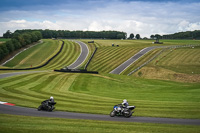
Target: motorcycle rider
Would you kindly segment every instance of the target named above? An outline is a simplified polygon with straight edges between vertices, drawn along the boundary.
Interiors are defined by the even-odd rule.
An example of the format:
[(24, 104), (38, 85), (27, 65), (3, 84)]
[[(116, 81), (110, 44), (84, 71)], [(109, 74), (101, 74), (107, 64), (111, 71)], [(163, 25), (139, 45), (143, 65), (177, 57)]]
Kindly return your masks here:
[(42, 104), (43, 102), (45, 106), (50, 106), (52, 110), (55, 108), (54, 105), (56, 102), (54, 100), (53, 96), (51, 96), (50, 99), (48, 99), (42, 102)]
[(128, 106), (129, 106), (128, 102), (125, 98), (120, 105), (119, 103), (118, 106), (119, 104), (118, 110), (121, 114), (122, 113), (124, 109)]
[(122, 103), (123, 108), (127, 108), (125, 107), (129, 106), (128, 102), (125, 98)]

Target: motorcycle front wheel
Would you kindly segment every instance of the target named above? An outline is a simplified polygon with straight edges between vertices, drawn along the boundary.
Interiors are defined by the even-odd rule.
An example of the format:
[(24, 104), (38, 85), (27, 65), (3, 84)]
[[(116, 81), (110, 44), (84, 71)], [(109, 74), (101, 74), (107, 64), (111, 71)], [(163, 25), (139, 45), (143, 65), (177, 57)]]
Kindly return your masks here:
[(38, 111), (41, 111), (42, 107), (42, 105), (41, 105), (38, 107)]
[(124, 112), (124, 116), (127, 118), (131, 117), (132, 115), (132, 114), (131, 110), (128, 110)]
[(115, 111), (111, 111), (110, 116), (110, 117), (114, 117), (115, 115)]

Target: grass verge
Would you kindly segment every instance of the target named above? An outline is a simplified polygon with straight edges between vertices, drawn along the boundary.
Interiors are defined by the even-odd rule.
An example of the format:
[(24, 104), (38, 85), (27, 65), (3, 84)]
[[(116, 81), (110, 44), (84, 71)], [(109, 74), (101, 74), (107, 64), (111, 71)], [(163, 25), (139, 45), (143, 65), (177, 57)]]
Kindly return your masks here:
[(70, 133), (74, 132), (79, 133), (111, 133), (121, 131), (123, 131), (123, 133), (140, 133), (138, 132), (147, 133), (153, 132), (155, 133), (162, 132), (169, 133), (173, 132), (180, 133), (195, 133), (199, 132), (200, 128), (199, 126), (175, 125), (165, 124), (161, 124), (139, 123), (135, 123), (129, 122), (131, 123), (123, 122), (112, 122), (104, 121), (86, 120), (66, 119), (56, 118), (34, 117), (24, 116), (8, 115), (0, 114), (0, 131), (4, 133), (9, 133), (16, 132), (14, 133), (23, 132), (36, 133), (51, 132), (65, 132)]
[(44, 43), (37, 45), (27, 50), (26, 50), (18, 55), (13, 59), (7, 63), (6, 62), (5, 66), (15, 68), (25, 68), (34, 67), (44, 63), (47, 59), (51, 57), (51, 55), (55, 53), (59, 48), (58, 41), (50, 40), (51, 39), (46, 39), (45, 38)]

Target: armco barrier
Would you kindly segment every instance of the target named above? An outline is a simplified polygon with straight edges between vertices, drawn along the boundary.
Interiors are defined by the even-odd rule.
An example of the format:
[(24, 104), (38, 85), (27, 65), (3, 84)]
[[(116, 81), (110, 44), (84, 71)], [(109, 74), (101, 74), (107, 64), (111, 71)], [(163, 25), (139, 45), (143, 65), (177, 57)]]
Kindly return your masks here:
[(85, 66), (84, 69), (88, 69), (87, 68), (93, 57), (97, 50), (97, 47), (95, 47), (95, 49), (93, 53), (88, 61)]
[(16, 69), (6, 68), (2, 69), (4, 68), (0, 69), (1, 70), (32, 70), (44, 67), (45, 66), (59, 54), (62, 50), (64, 45), (64, 41), (62, 41), (62, 44), (60, 50), (52, 57), (46, 62), (43, 64), (39, 66), (30, 68), (26, 68)]
[(96, 71), (87, 71), (85, 68), (84, 70), (78, 69), (62, 69), (60, 70), (55, 70), (53, 71), (60, 72), (73, 73), (87, 73), (98, 74), (98, 72)]

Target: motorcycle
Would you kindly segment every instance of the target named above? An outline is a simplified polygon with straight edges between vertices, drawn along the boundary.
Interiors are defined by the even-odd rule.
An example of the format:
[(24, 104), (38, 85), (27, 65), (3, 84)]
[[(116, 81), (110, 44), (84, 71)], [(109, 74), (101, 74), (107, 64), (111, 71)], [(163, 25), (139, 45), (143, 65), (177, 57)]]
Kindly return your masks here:
[(47, 101), (45, 101), (41, 102), (41, 105), (37, 108), (39, 112), (40, 111), (42, 110), (51, 112), (52, 111), (56, 108), (53, 106), (57, 103), (55, 102), (51, 103)]
[(131, 114), (135, 112), (131, 110), (135, 109), (135, 106), (128, 106), (125, 108), (122, 107), (122, 105), (116, 105), (113, 107), (113, 111), (111, 111), (110, 116), (110, 117), (119, 116), (123, 116), (127, 118), (131, 117), (133, 115)]

